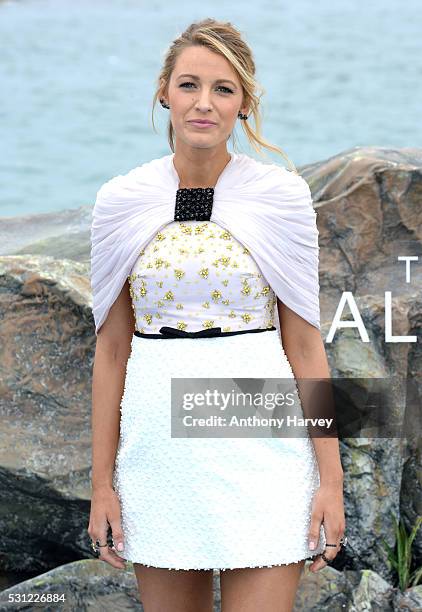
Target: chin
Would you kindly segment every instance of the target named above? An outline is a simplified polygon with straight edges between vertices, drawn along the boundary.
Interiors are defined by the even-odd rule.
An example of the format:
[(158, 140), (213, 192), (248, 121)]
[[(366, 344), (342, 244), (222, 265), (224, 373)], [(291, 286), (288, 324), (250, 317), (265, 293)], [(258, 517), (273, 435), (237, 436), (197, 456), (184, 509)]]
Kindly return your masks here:
[(218, 146), (219, 142), (215, 142), (210, 140), (206, 138), (200, 138), (193, 140), (191, 139), (185, 140), (185, 143), (193, 148), (213, 148), (217, 146)]

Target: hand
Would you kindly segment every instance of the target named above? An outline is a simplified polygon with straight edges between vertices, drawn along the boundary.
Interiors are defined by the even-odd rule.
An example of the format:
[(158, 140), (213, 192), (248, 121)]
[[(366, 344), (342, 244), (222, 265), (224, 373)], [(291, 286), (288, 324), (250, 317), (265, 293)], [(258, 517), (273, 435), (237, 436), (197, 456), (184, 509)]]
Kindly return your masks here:
[(110, 486), (105, 486), (93, 489), (90, 518), (88, 529), (88, 534), (95, 543), (98, 539), (101, 544), (105, 544), (107, 540), (108, 524), (111, 528), (114, 547), (107, 546), (98, 548), (99, 554), (99, 558), (116, 568), (125, 569), (125, 560), (118, 556), (114, 549), (115, 546), (120, 553), (123, 550), (124, 544), (123, 534), (121, 526), (121, 520), (120, 501), (114, 489)]
[[(326, 538), (326, 542), (330, 544), (336, 544), (336, 547), (327, 547), (324, 553), (327, 559), (331, 560), (335, 558), (340, 549), (340, 539), (344, 536), (345, 528), (344, 503), (343, 500), (343, 479), (341, 481), (322, 483), (315, 494), (313, 502), (310, 531), (309, 532), (309, 543), (315, 542), (313, 549), (316, 549), (318, 545), (321, 524), (323, 523)], [(309, 567), (309, 571), (316, 572), (328, 565), (319, 554)]]

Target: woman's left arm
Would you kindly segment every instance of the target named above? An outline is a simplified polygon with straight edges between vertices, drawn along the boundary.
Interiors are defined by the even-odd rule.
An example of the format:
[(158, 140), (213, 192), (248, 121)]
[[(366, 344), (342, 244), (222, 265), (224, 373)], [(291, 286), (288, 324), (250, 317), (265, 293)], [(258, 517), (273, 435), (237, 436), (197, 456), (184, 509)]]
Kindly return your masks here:
[[(339, 544), (339, 539), (344, 536), (345, 526), (343, 491), (343, 470), (340, 457), (338, 437), (312, 437), (320, 475), (320, 486), (314, 497), (310, 530), (309, 534), (310, 550), (317, 547), (321, 522), (323, 521), (327, 542)], [(289, 308), (277, 298), (277, 303), (283, 347), (292, 368), (295, 378), (309, 378), (330, 379), (330, 372), (323, 340), (319, 330)], [(310, 566), (310, 571), (317, 571), (326, 565), (323, 559), (318, 556)], [(340, 546), (336, 548), (328, 547), (325, 553), (327, 558), (334, 559)]]

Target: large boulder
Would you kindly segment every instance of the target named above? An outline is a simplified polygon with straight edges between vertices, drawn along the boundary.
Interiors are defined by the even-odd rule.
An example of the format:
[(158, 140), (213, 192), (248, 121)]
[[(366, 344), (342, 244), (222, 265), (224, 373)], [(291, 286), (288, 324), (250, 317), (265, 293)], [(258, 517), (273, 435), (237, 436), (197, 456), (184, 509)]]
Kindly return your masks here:
[[(420, 342), (385, 342), (386, 320), (385, 291), (392, 292), (392, 335), (421, 337), (422, 324), (422, 249), (422, 150), (414, 148), (394, 149), (375, 147), (355, 147), (327, 160), (306, 166), (301, 173), (310, 185), (317, 215), (319, 233), (322, 327), (325, 339), (330, 337), (330, 328), (343, 292), (351, 292), (360, 312), (369, 337), (369, 343), (363, 342), (357, 328), (342, 328), (325, 344), (333, 377), (362, 378), (370, 387), (372, 378), (385, 379), (387, 389), (393, 380), (399, 380), (399, 387), (392, 389), (391, 406), (395, 418), (404, 422), (407, 410), (412, 410), (408, 420), (407, 438), (345, 439), (341, 445), (342, 461), (345, 468), (346, 517), (350, 543), (347, 566), (355, 568), (370, 567), (388, 578), (389, 573), (381, 537), (393, 546), (394, 540), (392, 515), (403, 516), (409, 531), (417, 515), (422, 515), (421, 474), (421, 437), (413, 432), (421, 432), (422, 351)], [(419, 261), (411, 263), (410, 283), (406, 277), (405, 263), (397, 260), (398, 256), (419, 256)], [(422, 529), (413, 545), (419, 563), (422, 558)], [(343, 320), (352, 320), (351, 312), (347, 306), (342, 315)]]
[[(422, 231), (422, 149), (372, 148), (352, 149), (299, 170), (311, 187), (320, 235), (320, 267), (322, 332), (333, 377), (361, 378), (369, 388), (372, 379), (400, 381), (390, 400), (394, 417), (403, 420), (411, 413), (413, 426), (407, 430), (407, 438), (346, 438), (341, 441), (341, 454), (345, 472), (346, 520), (350, 544), (330, 572), (340, 570), (338, 592), (333, 600), (353, 602), (357, 609), (366, 596), (363, 578), (348, 590), (342, 582), (356, 572), (369, 570), (378, 574), (370, 588), (380, 594), (383, 580), (390, 584), (392, 580), (381, 538), (394, 545), (393, 515), (405, 519), (408, 530), (422, 510), (420, 425), (422, 385), (422, 351), (420, 342), (385, 342), (386, 317), (385, 291), (392, 291), (392, 334), (420, 337), (422, 322), (421, 292), (422, 262), (412, 262), (410, 282), (406, 282), (405, 264), (396, 260), (399, 255), (420, 255)], [(90, 396), (95, 337), (89, 281), (90, 229), (92, 207), (86, 207), (42, 215), (0, 219), (0, 373), (0, 416), (2, 420), (0, 454), (1, 498), (0, 529), (2, 533), (0, 556), (4, 569), (35, 568), (40, 572), (89, 554), (85, 531), (88, 520), (90, 489)], [(355, 300), (370, 340), (364, 343), (356, 328), (342, 328), (333, 333), (332, 321), (344, 291)], [(422, 560), (422, 532), (413, 543), (417, 560)], [(352, 314), (346, 305), (341, 319), (352, 319)], [(35, 509), (42, 514), (38, 520), (34, 517)]]
[(52, 567), (55, 559), (62, 563), (77, 559), (89, 552), (87, 533), (90, 491), (91, 434), (90, 429), (90, 384), (95, 344), (92, 328), (91, 298), (87, 264), (42, 255), (34, 256), (0, 256), (0, 419), (0, 500), (0, 551), (3, 571), (44, 571)]

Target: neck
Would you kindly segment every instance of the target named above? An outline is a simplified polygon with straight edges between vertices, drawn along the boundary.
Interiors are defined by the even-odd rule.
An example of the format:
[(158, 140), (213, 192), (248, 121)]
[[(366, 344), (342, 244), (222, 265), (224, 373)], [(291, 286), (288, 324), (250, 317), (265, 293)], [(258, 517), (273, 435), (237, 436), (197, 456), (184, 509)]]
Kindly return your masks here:
[(200, 155), (195, 155), (190, 158), (184, 154), (176, 152), (173, 157), (173, 164), (179, 178), (179, 183), (178, 188), (198, 188), (215, 187), (220, 175), (231, 159), (231, 154), (226, 151), (221, 155), (216, 155), (210, 158), (209, 156), (206, 158)]

